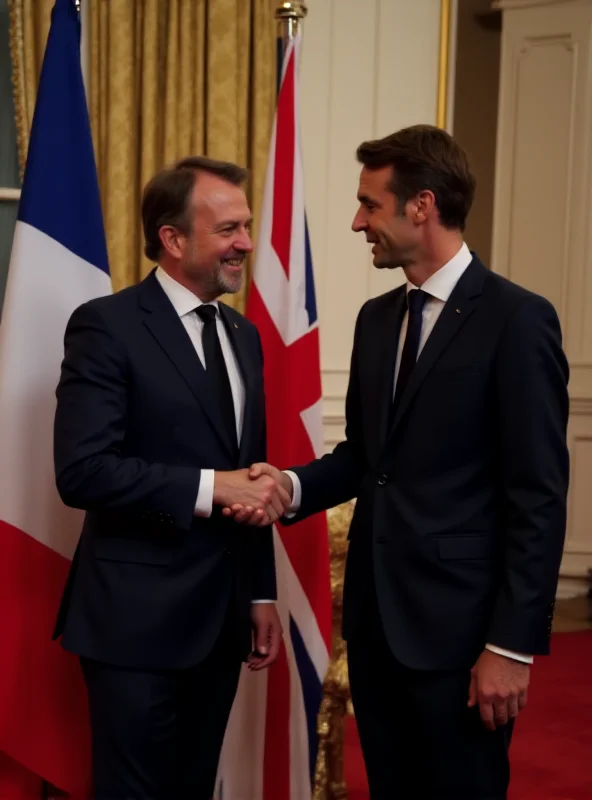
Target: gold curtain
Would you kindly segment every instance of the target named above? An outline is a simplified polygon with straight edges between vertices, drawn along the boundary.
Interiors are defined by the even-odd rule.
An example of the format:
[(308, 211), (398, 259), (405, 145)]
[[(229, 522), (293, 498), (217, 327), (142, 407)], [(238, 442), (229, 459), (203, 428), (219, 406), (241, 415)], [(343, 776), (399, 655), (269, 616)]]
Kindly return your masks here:
[[(116, 291), (141, 279), (153, 266), (143, 257), (140, 209), (141, 188), (159, 168), (189, 154), (202, 154), (247, 165), (251, 174), (249, 197), (256, 222), (259, 216), (275, 102), (276, 51), (275, 0), (86, 0), (89, 4), (89, 105), (113, 285)], [(21, 164), (24, 164), (40, 69), (54, 0), (11, 0), (11, 38)], [(246, 283), (241, 294), (224, 299), (243, 311)]]
[[(250, 198), (256, 219), (259, 215), (275, 101), (275, 0), (94, 0), (90, 6), (90, 107), (112, 275), (115, 290), (136, 282), (153, 267), (143, 256), (139, 208), (142, 186), (160, 167), (188, 154), (202, 154), (247, 165), (251, 172)], [(244, 288), (242, 294), (225, 299), (242, 311), (244, 304)]]

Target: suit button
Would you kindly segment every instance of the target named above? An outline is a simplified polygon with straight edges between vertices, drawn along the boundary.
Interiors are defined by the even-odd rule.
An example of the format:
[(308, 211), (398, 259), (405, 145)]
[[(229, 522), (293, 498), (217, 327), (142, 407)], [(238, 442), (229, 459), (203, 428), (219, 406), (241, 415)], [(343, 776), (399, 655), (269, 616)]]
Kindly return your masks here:
[(383, 486), (386, 485), (388, 478), (389, 477), (385, 474), (384, 474), (379, 477), (377, 482), (379, 486)]

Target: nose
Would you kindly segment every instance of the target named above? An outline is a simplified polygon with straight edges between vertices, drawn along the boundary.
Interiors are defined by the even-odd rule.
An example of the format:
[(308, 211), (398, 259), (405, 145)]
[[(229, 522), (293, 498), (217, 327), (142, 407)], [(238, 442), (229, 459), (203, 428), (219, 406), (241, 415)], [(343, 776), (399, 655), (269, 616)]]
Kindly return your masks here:
[(355, 232), (360, 232), (364, 231), (367, 227), (367, 223), (363, 217), (362, 209), (359, 209), (356, 214), (352, 222), (352, 230)]
[(235, 248), (240, 251), (246, 253), (251, 253), (254, 248), (249, 232), (246, 230), (244, 230), (235, 244)]

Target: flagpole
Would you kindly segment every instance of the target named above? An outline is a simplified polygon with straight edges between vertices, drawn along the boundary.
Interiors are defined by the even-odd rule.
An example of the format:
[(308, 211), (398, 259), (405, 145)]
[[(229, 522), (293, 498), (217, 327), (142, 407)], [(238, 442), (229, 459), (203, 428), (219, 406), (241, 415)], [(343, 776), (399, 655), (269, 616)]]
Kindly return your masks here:
[[(344, 724), (349, 698), (349, 686), (343, 646), (331, 661), (325, 682), (322, 703), (317, 719), (318, 748), (315, 774), (312, 789), (312, 800), (345, 800), (347, 794), (343, 773)], [(276, 10), (275, 16), (278, 22), (278, 93), (281, 79), (280, 72), (284, 54), (288, 45), (299, 34), (302, 22), (308, 12), (305, 0), (293, 0), (280, 3)], [(332, 570), (342, 574), (343, 546), (332, 542), (330, 548), (330, 557), (333, 565), (339, 561), (339, 567), (332, 566)], [(334, 606), (338, 595), (338, 605), (342, 591), (342, 576), (334, 590), (333, 602)]]
[(293, 0), (280, 3), (276, 10), (275, 16), (278, 21), (278, 39), (281, 44), (281, 52), (283, 52), (289, 43), (299, 32), (301, 20), (305, 18), (308, 12), (305, 0)]

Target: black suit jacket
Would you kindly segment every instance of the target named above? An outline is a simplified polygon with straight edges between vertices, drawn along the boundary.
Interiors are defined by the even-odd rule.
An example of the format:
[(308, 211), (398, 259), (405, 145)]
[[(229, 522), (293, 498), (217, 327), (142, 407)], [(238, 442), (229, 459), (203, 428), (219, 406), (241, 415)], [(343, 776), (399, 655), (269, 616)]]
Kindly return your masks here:
[(560, 327), (555, 311), (547, 301), (490, 272), (474, 257), (446, 304), (424, 348), (400, 402), (392, 427), (387, 428), (399, 332), (405, 309), (405, 286), (366, 302), (360, 312), (356, 327), (346, 408), (346, 439), (330, 455), (296, 470), (302, 484), (302, 507), (297, 519), (357, 496), (344, 589), (344, 637), (351, 637), (365, 591), (375, 588), (387, 638), (397, 659), (415, 669), (451, 669), (471, 666), (487, 642), (526, 654), (546, 654), (564, 539), (569, 466), (566, 442), (568, 365), (562, 349)]
[(63, 633), (63, 646), (79, 655), (116, 665), (140, 668), (183, 668), (199, 663), (211, 649), (230, 608), (235, 610), (243, 655), (251, 649), (250, 606), (252, 598), (276, 598), (274, 558), (271, 528), (247, 537), (240, 527), (217, 512), (207, 519), (194, 517), (201, 468), (232, 470), (266, 458), (265, 407), (260, 339), (254, 326), (231, 308), (219, 304), (241, 370), (246, 398), (238, 464), (207, 386), (205, 370), (174, 308), (153, 273), (139, 285), (83, 305), (75, 311), (67, 327), (55, 423), (55, 467), (58, 490), (64, 502), (87, 512), (57, 621), (56, 636)]

